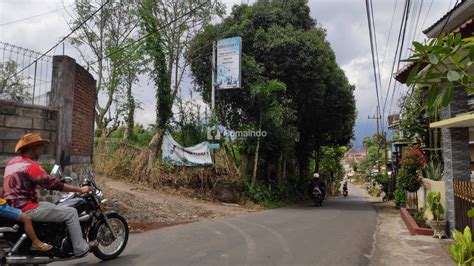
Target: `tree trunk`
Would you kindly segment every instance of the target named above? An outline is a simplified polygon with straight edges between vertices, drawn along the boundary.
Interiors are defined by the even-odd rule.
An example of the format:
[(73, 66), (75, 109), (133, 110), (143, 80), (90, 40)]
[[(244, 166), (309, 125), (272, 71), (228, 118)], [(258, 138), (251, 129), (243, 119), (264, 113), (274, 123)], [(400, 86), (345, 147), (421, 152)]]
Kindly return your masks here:
[(282, 169), (283, 157), (282, 159), (283, 155), (282, 157), (281, 153), (278, 159), (276, 174), (277, 180), (278, 185), (281, 186), (283, 182), (282, 181)]
[(318, 172), (318, 174), (320, 169), (321, 155), (321, 147), (319, 146), (317, 146), (315, 150), (315, 172)]
[(288, 159), (284, 158), (283, 163), (283, 170), (282, 179), (285, 180), (286, 180), (287, 166), (287, 160)]
[(270, 183), (271, 177), (271, 173), (272, 165), (270, 161), (268, 161), (267, 164), (267, 183)]
[(133, 131), (134, 125), (135, 102), (134, 98), (132, 94), (132, 87), (133, 81), (128, 80), (130, 81), (129, 82), (127, 89), (127, 103), (128, 109), (126, 125), (124, 135), (124, 139), (129, 140)]
[(260, 136), (257, 136), (257, 143), (255, 155), (254, 162), (253, 172), (251, 184), (253, 187), (256, 183), (257, 169), (258, 165), (258, 161), (260, 145)]
[(156, 130), (156, 132), (149, 144), (149, 155), (146, 173), (148, 174), (150, 173), (152, 169), (157, 156), (158, 148), (160, 145), (162, 141), (165, 130), (160, 128)]

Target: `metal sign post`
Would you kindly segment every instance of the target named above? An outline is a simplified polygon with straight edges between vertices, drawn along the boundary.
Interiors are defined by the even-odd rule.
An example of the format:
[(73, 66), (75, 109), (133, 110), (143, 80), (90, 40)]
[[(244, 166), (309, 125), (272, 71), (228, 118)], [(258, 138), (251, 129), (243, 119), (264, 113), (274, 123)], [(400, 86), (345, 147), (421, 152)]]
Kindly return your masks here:
[(212, 53), (212, 65), (211, 63), (212, 71), (212, 80), (211, 87), (212, 85), (211, 92), (211, 115), (212, 121), (214, 117), (215, 101), (215, 84), (216, 66), (216, 42), (213, 42)]

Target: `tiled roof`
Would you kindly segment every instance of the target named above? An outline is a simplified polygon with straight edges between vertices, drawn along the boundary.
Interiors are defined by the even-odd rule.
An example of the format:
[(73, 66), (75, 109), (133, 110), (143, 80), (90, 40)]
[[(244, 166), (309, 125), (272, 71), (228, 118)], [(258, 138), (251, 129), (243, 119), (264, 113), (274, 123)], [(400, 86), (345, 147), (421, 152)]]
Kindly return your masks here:
[(442, 17), (437, 21), (429, 27), (427, 29), (423, 30), (423, 33), (426, 34), (430, 31), (437, 25), (440, 23), (449, 16), (460, 6), (464, 3), (467, 2), (472, 1), (474, 0), (462, 0), (455, 6), (450, 10)]

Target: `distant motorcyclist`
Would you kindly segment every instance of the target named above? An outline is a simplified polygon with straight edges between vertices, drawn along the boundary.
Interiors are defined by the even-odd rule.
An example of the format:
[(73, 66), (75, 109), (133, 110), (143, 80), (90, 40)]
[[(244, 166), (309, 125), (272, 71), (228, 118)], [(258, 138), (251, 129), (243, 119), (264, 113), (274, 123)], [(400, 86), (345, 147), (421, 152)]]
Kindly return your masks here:
[(344, 181), (343, 186), (343, 191), (347, 191), (348, 190), (347, 181)]
[(325, 199), (326, 193), (326, 184), (320, 179), (319, 172), (318, 174), (317, 172), (313, 174), (312, 187), (313, 188), (317, 186), (320, 190), (322, 194), (323, 198), (324, 199)]
[(348, 196), (348, 188), (347, 181), (344, 181), (343, 186), (343, 196), (346, 197)]

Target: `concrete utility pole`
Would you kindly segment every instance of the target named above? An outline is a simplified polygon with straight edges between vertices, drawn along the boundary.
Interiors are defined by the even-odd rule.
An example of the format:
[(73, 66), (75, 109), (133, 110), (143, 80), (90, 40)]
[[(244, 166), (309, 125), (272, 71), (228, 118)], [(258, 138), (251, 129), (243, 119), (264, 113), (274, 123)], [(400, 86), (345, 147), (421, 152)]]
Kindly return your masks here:
[[(380, 122), (381, 116), (379, 112), (379, 108), (377, 105), (377, 115), (371, 116), (373, 117), (368, 116), (368, 118), (369, 120), (374, 119), (376, 120), (377, 126), (377, 142), (379, 137), (380, 131)], [(377, 144), (378, 148), (377, 149), (377, 168), (379, 173), (381, 172), (380, 159), (380, 145)]]

